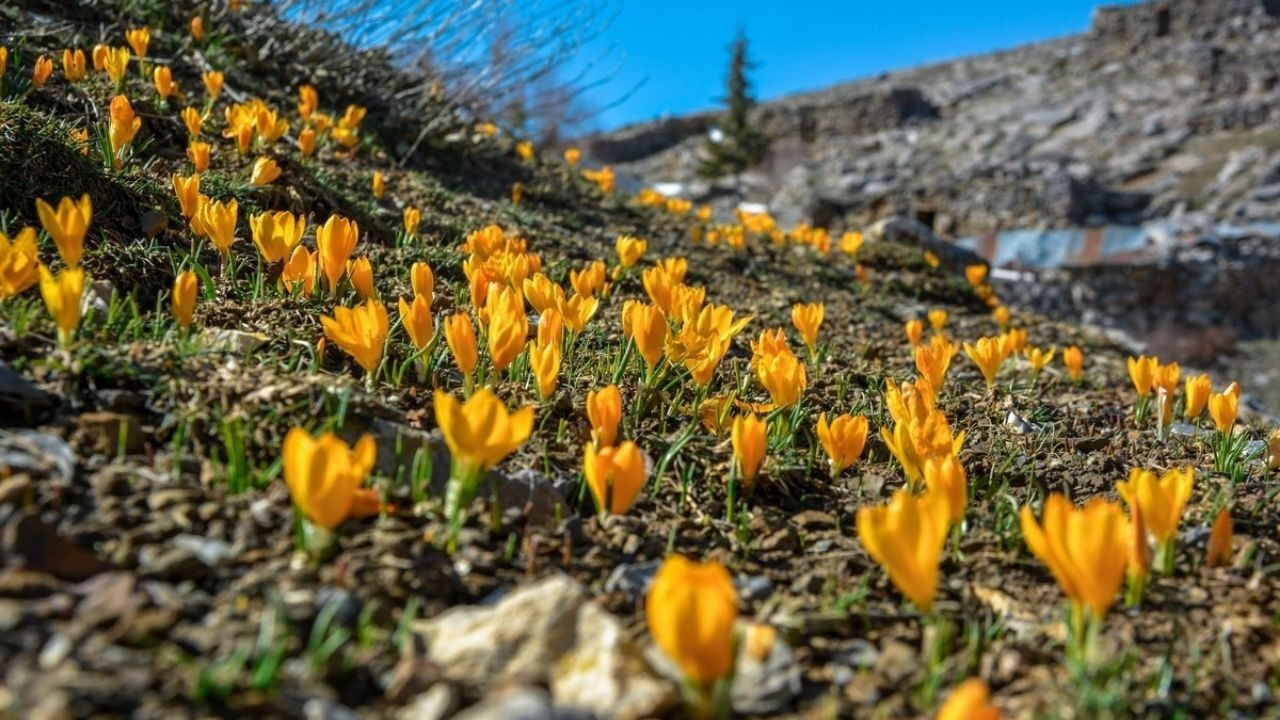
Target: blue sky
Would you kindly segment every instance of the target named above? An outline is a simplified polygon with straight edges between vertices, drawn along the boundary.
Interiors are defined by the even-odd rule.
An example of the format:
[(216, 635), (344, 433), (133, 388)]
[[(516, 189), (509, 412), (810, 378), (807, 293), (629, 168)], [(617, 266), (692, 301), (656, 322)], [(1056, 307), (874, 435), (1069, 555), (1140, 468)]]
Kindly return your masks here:
[(603, 110), (598, 124), (607, 129), (660, 116), (713, 107), (722, 93), (728, 46), (740, 22), (745, 27), (753, 59), (759, 64), (753, 76), (758, 97), (767, 99), (898, 68), (984, 52), (1085, 30), (1097, 0), (991, 0), (972, 2), (933, 0), (740, 0), (736, 2), (708, 2), (701, 0), (617, 0), (612, 23), (601, 38), (585, 49), (580, 63), (612, 49), (607, 69), (618, 73), (610, 82), (591, 91), (587, 99), (599, 108), (619, 100), (631, 88), (647, 78), (645, 85), (616, 107)]

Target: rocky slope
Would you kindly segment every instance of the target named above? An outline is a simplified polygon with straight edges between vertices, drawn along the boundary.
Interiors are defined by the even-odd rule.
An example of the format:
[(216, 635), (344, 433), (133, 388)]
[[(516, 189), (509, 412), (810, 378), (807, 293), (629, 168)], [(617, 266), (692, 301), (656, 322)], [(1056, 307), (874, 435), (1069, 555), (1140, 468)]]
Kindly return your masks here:
[(1280, 3), (1259, 0), (1176, 0), (1096, 9), (1088, 32), (1011, 50), (894, 72), (761, 104), (754, 115), (773, 140), (765, 162), (736, 181), (701, 182), (693, 170), (715, 116), (708, 114), (659, 120), (588, 139), (585, 146), (598, 161), (614, 163), (624, 185), (651, 185), (728, 209), (743, 201), (765, 204), (783, 220), (833, 228), (873, 228), (889, 218), (916, 220), (920, 231), (957, 241), (993, 265), (1019, 269), (999, 279), (1012, 303), (1057, 317), (1118, 329), (1158, 353), (1195, 365), (1242, 374), (1271, 407), (1280, 408), (1280, 378), (1270, 366), (1271, 344), (1280, 338), (1280, 309), (1261, 299), (1280, 297), (1280, 128)]
[[(864, 225), (895, 213), (914, 216), (945, 236), (963, 236), (1010, 228), (1129, 224), (1182, 211), (1203, 210), (1220, 219), (1274, 218), (1280, 205), (1280, 132), (1273, 126), (1280, 109), (1280, 12), (1275, 3), (1258, 0), (1177, 0), (1096, 10), (1089, 32), (996, 53), (899, 71), (761, 104), (754, 113), (774, 142), (765, 164), (744, 177), (746, 201), (766, 202), (787, 220)], [(693, 167), (714, 115), (699, 115), (657, 121), (590, 138), (588, 153), (641, 183), (678, 182), (686, 194), (699, 199), (730, 195), (730, 184), (711, 186), (694, 181)]]

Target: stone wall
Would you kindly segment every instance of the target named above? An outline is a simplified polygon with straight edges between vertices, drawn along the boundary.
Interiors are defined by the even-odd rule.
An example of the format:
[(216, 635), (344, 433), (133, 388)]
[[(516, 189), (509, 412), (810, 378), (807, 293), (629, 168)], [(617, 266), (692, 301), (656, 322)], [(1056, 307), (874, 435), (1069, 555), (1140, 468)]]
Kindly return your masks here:
[(1102, 6), (1095, 9), (1089, 33), (1096, 39), (1115, 44), (1140, 44), (1162, 37), (1198, 37), (1216, 32), (1216, 26), (1231, 22), (1235, 19), (1257, 13), (1280, 17), (1280, 0), (1167, 0), (1158, 2), (1119, 6)]

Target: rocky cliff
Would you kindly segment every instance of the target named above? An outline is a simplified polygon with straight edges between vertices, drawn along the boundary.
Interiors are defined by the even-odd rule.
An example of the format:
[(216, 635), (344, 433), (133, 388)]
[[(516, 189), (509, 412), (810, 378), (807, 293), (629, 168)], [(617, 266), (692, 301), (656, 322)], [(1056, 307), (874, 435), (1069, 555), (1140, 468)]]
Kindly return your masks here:
[(1280, 216), (1280, 24), (1280, 0), (1172, 0), (1168, 2), (1097, 8), (1088, 32), (991, 54), (882, 74), (819, 91), (794, 95), (758, 105), (755, 119), (773, 140), (767, 160), (736, 183), (708, 184), (694, 179), (698, 154), (717, 118), (708, 114), (660, 120), (589, 138), (584, 146), (598, 162), (611, 163), (631, 184), (678, 183), (686, 196), (727, 206), (742, 200), (767, 203), (783, 221), (864, 226), (884, 216), (909, 214), (945, 236), (979, 235), (1011, 228), (1129, 225), (1197, 210), (1221, 220), (1241, 221)]

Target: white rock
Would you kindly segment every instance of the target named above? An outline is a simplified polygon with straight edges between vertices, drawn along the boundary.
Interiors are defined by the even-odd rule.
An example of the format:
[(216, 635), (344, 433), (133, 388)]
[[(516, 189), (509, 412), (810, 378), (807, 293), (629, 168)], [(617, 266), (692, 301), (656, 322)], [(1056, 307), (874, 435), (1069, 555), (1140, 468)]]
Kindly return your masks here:
[(555, 575), (512, 591), (492, 606), (465, 606), (453, 608), (433, 618), (415, 623), (414, 630), (424, 636), (431, 661), (442, 668), (447, 679), (488, 687), (508, 683), (547, 683), (556, 708), (587, 711), (601, 718), (648, 718), (679, 702), (675, 685), (657, 677), (628, 638), (622, 623), (592, 600), (585, 587), (565, 575)]

